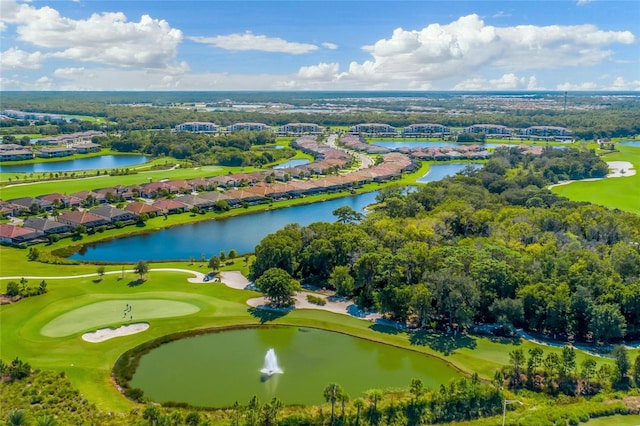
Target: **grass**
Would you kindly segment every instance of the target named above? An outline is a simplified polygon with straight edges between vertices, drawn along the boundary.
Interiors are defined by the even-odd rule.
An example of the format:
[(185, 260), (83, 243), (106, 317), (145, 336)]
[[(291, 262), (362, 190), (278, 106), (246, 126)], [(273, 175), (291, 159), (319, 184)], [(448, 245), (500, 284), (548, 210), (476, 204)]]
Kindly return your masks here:
[[(99, 327), (129, 324), (131, 316), (135, 313), (135, 321), (188, 315), (200, 311), (198, 307), (192, 304), (168, 299), (147, 299), (129, 298), (110, 300), (92, 303), (92, 297), (90, 297), (87, 304), (61, 315), (56, 314), (56, 308), (46, 309), (42, 314), (54, 317), (51, 321), (44, 325), (40, 332), (46, 337), (63, 337), (87, 330), (93, 330)], [(131, 312), (127, 310), (124, 316), (125, 307), (131, 303)], [(133, 308), (135, 303), (135, 311)]]
[(610, 416), (592, 419), (583, 424), (586, 426), (609, 426), (613, 425), (620, 426), (636, 426), (640, 425), (640, 415), (613, 415), (615, 416)]
[[(28, 298), (13, 304), (0, 306), (2, 358), (8, 361), (16, 356), (30, 362), (34, 367), (66, 372), (75, 386), (101, 409), (112, 411), (127, 411), (133, 405), (118, 393), (110, 381), (110, 369), (121, 353), (148, 340), (180, 331), (243, 324), (258, 324), (265, 321), (278, 324), (316, 327), (344, 333), (433, 355), (444, 359), (468, 374), (475, 370), (484, 378), (489, 379), (497, 367), (508, 362), (508, 352), (519, 346), (525, 350), (536, 345), (525, 341), (504, 341), (478, 337), (461, 336), (456, 339), (434, 335), (415, 340), (403, 332), (375, 325), (367, 321), (317, 310), (298, 310), (276, 319), (266, 319), (252, 314), (245, 303), (246, 299), (257, 296), (256, 292), (231, 289), (219, 283), (201, 284), (189, 284), (185, 273), (152, 271), (144, 283), (132, 285), (139, 277), (132, 273), (105, 275), (101, 282), (94, 277), (54, 280), (47, 280), (49, 292), (44, 295)], [(143, 333), (122, 337), (95, 344), (81, 340), (81, 333), (101, 327), (121, 325), (121, 312), (127, 302), (133, 305), (135, 320), (144, 319), (151, 327)], [(34, 275), (88, 274), (96, 271), (95, 265), (48, 265), (24, 261), (24, 251), (4, 248), (0, 251), (3, 266), (8, 263), (18, 264), (16, 268)], [(152, 263), (150, 268), (175, 267), (207, 271), (206, 267), (186, 262)], [(236, 259), (235, 264), (226, 268), (246, 268), (243, 259)], [(118, 271), (121, 267), (109, 265), (105, 269)], [(578, 363), (586, 355), (578, 352)], [(546, 347), (544, 352), (560, 350)]]
[(621, 145), (617, 145), (618, 152), (608, 153), (603, 156), (604, 161), (627, 161), (633, 164), (636, 174), (631, 176), (604, 179), (596, 181), (576, 182), (567, 185), (557, 186), (552, 189), (553, 193), (578, 201), (587, 201), (592, 203), (635, 213), (640, 213), (640, 168), (640, 148)]

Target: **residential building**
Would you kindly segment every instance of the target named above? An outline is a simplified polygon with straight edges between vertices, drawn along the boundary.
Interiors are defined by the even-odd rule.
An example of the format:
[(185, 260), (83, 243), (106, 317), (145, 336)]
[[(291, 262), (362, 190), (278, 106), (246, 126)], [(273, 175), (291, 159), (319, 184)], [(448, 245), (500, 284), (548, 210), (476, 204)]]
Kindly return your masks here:
[(226, 130), (229, 132), (246, 131), (270, 131), (271, 127), (265, 124), (261, 123), (247, 122), (242, 123), (235, 123), (230, 126), (227, 126)]
[(312, 134), (316, 135), (318, 134), (322, 134), (323, 128), (317, 124), (311, 123), (288, 123), (278, 128), (277, 133), (280, 135), (295, 135)]
[(98, 226), (102, 226), (110, 224), (110, 221), (105, 218), (101, 216), (96, 215), (88, 211), (79, 211), (75, 210), (77, 211), (62, 212), (58, 218), (58, 221), (61, 223), (67, 224), (75, 228), (82, 225), (88, 228), (93, 228)]
[(108, 220), (112, 223), (119, 222), (125, 222), (135, 220), (137, 216), (133, 212), (124, 210), (108, 205), (103, 205), (97, 208), (88, 211), (93, 214), (104, 218)]
[(402, 134), (406, 136), (447, 136), (451, 134), (451, 131), (449, 127), (440, 124), (428, 123), (421, 123), (417, 124), (414, 124), (407, 126), (403, 129)]
[(41, 236), (36, 230), (29, 228), (25, 228), (9, 224), (0, 224), (0, 243), (5, 244), (17, 244), (26, 242), (37, 238)]
[(348, 133), (357, 134), (363, 134), (367, 136), (396, 136), (397, 132), (395, 128), (387, 124), (375, 123), (363, 123), (351, 127)]
[(462, 130), (466, 133), (483, 133), (487, 135), (512, 135), (512, 130), (503, 125), (487, 124), (475, 124), (467, 127)]
[(34, 217), (36, 218), (29, 218), (24, 221), (23, 226), (25, 228), (29, 228), (39, 232), (45, 235), (55, 234), (69, 232), (73, 231), (73, 227), (68, 224), (63, 223), (44, 218)]
[(175, 126), (175, 131), (181, 131), (197, 133), (218, 133), (221, 127), (211, 122), (186, 122)]

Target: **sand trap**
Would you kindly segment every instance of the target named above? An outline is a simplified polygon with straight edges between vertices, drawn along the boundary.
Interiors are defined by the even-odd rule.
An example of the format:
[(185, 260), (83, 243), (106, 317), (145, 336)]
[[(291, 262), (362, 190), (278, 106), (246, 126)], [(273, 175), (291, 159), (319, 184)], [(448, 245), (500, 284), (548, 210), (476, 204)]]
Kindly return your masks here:
[(632, 176), (636, 174), (636, 171), (632, 163), (624, 161), (610, 161), (612, 162), (607, 162), (610, 172), (606, 177), (621, 177)]
[(220, 274), (221, 281), (226, 285), (231, 288), (240, 289), (246, 289), (247, 287), (251, 288), (251, 282), (239, 271), (221, 271)]
[(111, 328), (107, 328), (99, 329), (94, 332), (89, 332), (82, 335), (82, 339), (88, 342), (96, 343), (108, 340), (113, 338), (118, 337), (139, 333), (146, 330), (151, 326), (147, 323), (132, 323), (134, 324), (124, 325), (115, 329)]

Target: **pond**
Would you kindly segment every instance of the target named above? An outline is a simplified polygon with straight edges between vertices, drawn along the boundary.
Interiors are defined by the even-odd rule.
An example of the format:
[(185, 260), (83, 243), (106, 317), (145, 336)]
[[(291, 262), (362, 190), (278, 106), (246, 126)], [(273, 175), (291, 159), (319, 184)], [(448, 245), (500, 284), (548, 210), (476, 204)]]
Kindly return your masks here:
[(0, 166), (0, 171), (10, 173), (30, 173), (69, 172), (85, 170), (110, 170), (116, 168), (128, 167), (143, 164), (149, 160), (149, 157), (140, 155), (105, 155), (101, 156), (93, 157), (42, 163), (37, 163), (14, 165), (6, 165)]
[(426, 183), (440, 180), (448, 176), (452, 176), (460, 172), (469, 166), (475, 169), (482, 168), (483, 164), (467, 162), (458, 162), (452, 163), (431, 164), (428, 172), (417, 180), (419, 183)]
[[(323, 390), (330, 383), (340, 384), (352, 398), (361, 397), (367, 389), (407, 388), (413, 378), (421, 379), (426, 386), (434, 389), (454, 378), (460, 378), (459, 372), (442, 360), (417, 352), (377, 343), (343, 334), (308, 328), (286, 327), (269, 327), (226, 331), (177, 340), (163, 345), (142, 356), (138, 367), (130, 383), (131, 387), (143, 389), (145, 396), (156, 402), (185, 402), (195, 406), (222, 407), (231, 406), (237, 401), (244, 406), (254, 394), (264, 403), (275, 395), (286, 404), (318, 404), (324, 402)], [(268, 349), (273, 349), (281, 372), (269, 376), (259, 371), (264, 367)]]
[(274, 169), (278, 169), (291, 168), (307, 164), (311, 161), (307, 159), (293, 159), (286, 162), (273, 167)]
[(367, 206), (374, 203), (377, 192), (370, 192), (317, 203), (295, 206), (217, 220), (212, 220), (166, 228), (154, 232), (88, 245), (70, 258), (87, 261), (134, 262), (141, 260), (151, 260), (200, 259), (203, 254), (206, 259), (223, 251), (234, 249), (240, 254), (253, 252), (256, 246), (265, 236), (282, 228), (287, 224), (296, 222), (303, 226), (317, 221), (334, 222), (333, 210), (341, 206), (349, 206), (358, 211), (362, 211)]
[(640, 147), (640, 141), (621, 141), (620, 144), (628, 146), (636, 147)]

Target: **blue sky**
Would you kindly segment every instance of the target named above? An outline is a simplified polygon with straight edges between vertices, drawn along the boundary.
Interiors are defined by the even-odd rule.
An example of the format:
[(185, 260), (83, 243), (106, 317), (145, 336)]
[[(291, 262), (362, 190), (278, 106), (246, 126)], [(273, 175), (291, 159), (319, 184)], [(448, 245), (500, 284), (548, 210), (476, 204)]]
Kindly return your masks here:
[(640, 90), (640, 2), (597, 0), (548, 1), (322, 1), (306, 0), (288, 1), (126, 0), (116, 1), (82, 0), (78, 1), (0, 0), (0, 90)]

